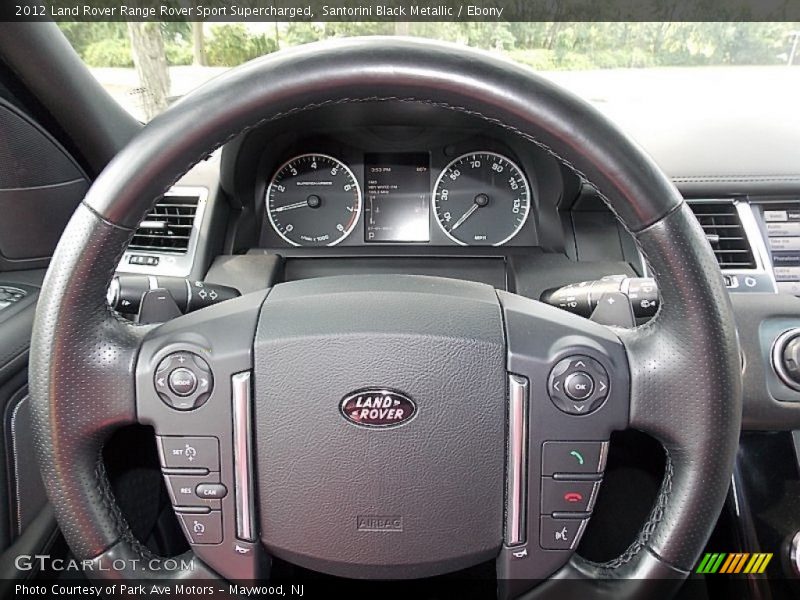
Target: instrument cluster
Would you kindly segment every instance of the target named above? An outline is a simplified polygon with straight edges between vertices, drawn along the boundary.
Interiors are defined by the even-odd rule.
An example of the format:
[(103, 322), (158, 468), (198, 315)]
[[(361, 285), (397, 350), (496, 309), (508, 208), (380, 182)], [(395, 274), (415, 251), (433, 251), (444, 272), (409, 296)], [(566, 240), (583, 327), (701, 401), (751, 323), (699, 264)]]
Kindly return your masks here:
[(265, 173), (266, 183), (264, 188), (265, 240), (287, 247), (366, 246), (393, 245), (471, 246), (536, 245), (536, 233), (531, 215), (535, 188), (531, 185), (532, 177), (511, 154), (486, 146), (479, 145), (469, 148), (444, 147), (438, 150), (405, 148), (391, 151), (367, 149), (337, 153), (334, 148), (315, 148), (291, 153)]

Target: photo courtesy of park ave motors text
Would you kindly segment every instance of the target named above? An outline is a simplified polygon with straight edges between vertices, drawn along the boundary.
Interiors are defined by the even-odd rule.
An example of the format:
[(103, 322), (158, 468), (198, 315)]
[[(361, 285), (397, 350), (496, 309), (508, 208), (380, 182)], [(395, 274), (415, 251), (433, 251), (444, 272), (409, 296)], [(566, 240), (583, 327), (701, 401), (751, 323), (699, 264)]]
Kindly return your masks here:
[(641, 0), (469, 0), (8, 0), (0, 12), (0, 598), (396, 598), (420, 600), (792, 600), (800, 593), (800, 0)]

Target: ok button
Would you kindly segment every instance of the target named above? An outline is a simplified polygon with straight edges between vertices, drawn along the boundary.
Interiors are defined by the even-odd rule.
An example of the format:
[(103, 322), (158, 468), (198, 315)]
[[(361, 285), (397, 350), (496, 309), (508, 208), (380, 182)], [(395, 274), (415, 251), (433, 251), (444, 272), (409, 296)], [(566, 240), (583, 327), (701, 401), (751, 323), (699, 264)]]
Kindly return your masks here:
[(572, 399), (576, 401), (581, 401), (590, 397), (594, 389), (594, 381), (590, 375), (584, 372), (580, 371), (568, 375), (564, 383), (564, 389), (567, 395)]
[(170, 373), (168, 383), (172, 392), (180, 396), (190, 396), (197, 388), (197, 378), (193, 372), (186, 368), (177, 368)]

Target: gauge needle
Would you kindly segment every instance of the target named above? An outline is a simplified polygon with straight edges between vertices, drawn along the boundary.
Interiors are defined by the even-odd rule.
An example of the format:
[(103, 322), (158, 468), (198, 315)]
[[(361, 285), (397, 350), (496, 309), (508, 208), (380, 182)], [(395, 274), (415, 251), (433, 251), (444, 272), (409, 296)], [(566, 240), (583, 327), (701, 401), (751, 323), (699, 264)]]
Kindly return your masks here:
[(304, 207), (309, 207), (309, 203), (306, 201), (297, 202), (292, 204), (286, 205), (273, 209), (273, 212), (280, 212), (293, 209)]
[(479, 207), (478, 203), (474, 203), (466, 213), (460, 218), (456, 222), (452, 227), (451, 231), (455, 230), (463, 224)]

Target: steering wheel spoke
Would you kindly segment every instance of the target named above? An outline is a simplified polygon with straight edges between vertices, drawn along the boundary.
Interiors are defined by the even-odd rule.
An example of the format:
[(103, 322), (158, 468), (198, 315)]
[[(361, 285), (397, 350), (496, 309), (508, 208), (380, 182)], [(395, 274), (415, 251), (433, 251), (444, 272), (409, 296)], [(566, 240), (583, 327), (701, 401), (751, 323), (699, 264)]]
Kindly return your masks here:
[(536, 301), (500, 291), (499, 295), (506, 327), (509, 382), (509, 429), (505, 539), (498, 561), (498, 577), (506, 582), (505, 596), (513, 597), (526, 590), (533, 581), (545, 579), (565, 564), (573, 554), (592, 512), (604, 471), (610, 433), (627, 427), (629, 407), (629, 381), (628, 362), (623, 344), (611, 329)]
[(267, 576), (268, 560), (256, 538), (256, 508), (253, 481), (252, 429), (253, 373), (252, 349), (259, 313), (267, 292), (258, 292), (178, 318), (151, 331), (142, 344), (136, 370), (138, 420), (155, 428), (161, 466), (169, 496), (179, 522), (196, 556), (211, 568), (234, 580), (255, 580)]

